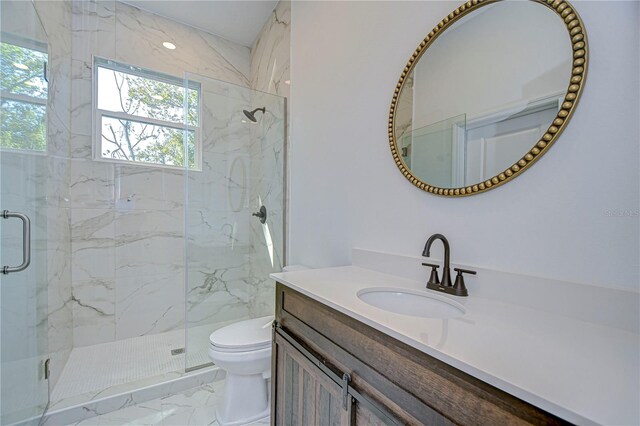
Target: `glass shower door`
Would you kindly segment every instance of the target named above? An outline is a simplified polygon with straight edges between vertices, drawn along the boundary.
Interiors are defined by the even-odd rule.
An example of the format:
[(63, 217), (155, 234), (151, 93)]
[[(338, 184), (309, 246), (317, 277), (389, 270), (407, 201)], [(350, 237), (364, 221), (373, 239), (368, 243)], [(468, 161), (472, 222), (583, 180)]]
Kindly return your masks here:
[(191, 370), (211, 363), (207, 353), (210, 334), (217, 329), (237, 321), (274, 314), (274, 282), (269, 279), (269, 273), (281, 270), (283, 264), (284, 224), (284, 180), (285, 98), (260, 92), (241, 86), (188, 73), (184, 87), (199, 89), (200, 97), (189, 97), (189, 111), (200, 111), (196, 134), (196, 166), (187, 170), (185, 207), (186, 227), (186, 369)]
[(1, 54), (0, 213), (0, 425), (38, 425), (48, 402), (48, 383), (45, 377), (45, 362), (47, 355), (47, 244), (46, 195), (45, 188), (48, 173), (46, 125), (47, 83), (45, 75), (47, 56), (46, 37), (32, 2), (3, 0), (1, 4), (1, 25), (0, 42)]

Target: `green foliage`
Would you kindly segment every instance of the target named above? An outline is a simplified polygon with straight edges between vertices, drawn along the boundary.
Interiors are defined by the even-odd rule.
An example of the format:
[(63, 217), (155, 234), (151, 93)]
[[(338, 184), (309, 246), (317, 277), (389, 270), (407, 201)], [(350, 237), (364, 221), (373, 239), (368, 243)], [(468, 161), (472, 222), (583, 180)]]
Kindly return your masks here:
[(0, 111), (0, 121), (2, 124), (0, 128), (0, 147), (4, 148), (28, 150), (41, 151), (46, 151), (46, 106), (18, 102), (8, 101), (3, 99)]
[[(156, 141), (148, 146), (137, 155), (141, 161), (163, 164), (169, 164), (173, 165), (184, 166), (185, 162), (184, 158), (183, 131), (172, 131), (168, 140), (162, 142)], [(195, 162), (195, 155), (194, 132), (189, 132), (188, 144), (189, 166), (194, 168)]]
[(47, 99), (47, 85), (43, 78), (44, 64), (47, 60), (47, 55), (45, 53), (29, 49), (3, 42), (0, 42), (0, 64), (1, 68), (0, 87), (1, 91), (17, 94), (22, 94), (37, 98), (43, 99)]
[[(152, 118), (176, 124), (176, 127), (166, 127), (144, 123), (145, 122), (105, 117), (103, 119), (102, 132), (103, 141), (109, 142), (112, 149), (108, 150), (103, 142), (103, 154), (118, 159), (178, 166), (185, 166), (184, 130), (178, 128), (184, 121), (184, 88), (172, 84), (115, 71), (112, 71), (119, 97), (121, 110), (129, 115)], [(197, 125), (198, 95), (197, 90), (188, 90), (188, 120), (190, 125)], [(195, 167), (195, 139), (193, 131), (189, 131), (187, 141), (189, 167)]]
[[(184, 124), (184, 88), (177, 85), (116, 71), (110, 71), (118, 92), (120, 111), (133, 116), (152, 118), (172, 123), (174, 126), (165, 126), (105, 116), (102, 123), (103, 155), (116, 159), (179, 166), (195, 167), (195, 135), (193, 131), (187, 131), (187, 158), (185, 162), (184, 138), (185, 133), (181, 128)], [(0, 147), (4, 148), (46, 151), (46, 106), (36, 103), (37, 99), (47, 99), (47, 84), (43, 77), (43, 67), (47, 60), (46, 53), (2, 42), (0, 46), (0, 87), (7, 97), (2, 99), (0, 114)], [(187, 93), (187, 120), (190, 126), (198, 126), (198, 91), (190, 89)]]
[[(0, 87), (3, 93), (7, 93), (7, 98), (2, 98), (0, 108), (0, 147), (4, 148), (42, 151), (46, 151), (46, 106), (28, 100), (30, 98), (47, 99), (47, 84), (43, 78), (43, 67), (48, 57), (45, 53), (2, 42), (0, 42)], [(21, 96), (21, 99), (10, 99), (11, 94)]]

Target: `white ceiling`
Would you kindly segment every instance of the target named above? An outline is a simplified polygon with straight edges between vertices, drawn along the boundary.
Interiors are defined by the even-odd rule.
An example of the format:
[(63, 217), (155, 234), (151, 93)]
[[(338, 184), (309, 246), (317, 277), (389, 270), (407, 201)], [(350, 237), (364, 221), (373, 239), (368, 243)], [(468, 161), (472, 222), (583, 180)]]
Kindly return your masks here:
[(123, 2), (208, 32), (248, 47), (252, 46), (264, 24), (276, 6), (278, 0), (263, 0), (259, 1), (231, 0), (224, 1), (212, 0), (124, 0)]

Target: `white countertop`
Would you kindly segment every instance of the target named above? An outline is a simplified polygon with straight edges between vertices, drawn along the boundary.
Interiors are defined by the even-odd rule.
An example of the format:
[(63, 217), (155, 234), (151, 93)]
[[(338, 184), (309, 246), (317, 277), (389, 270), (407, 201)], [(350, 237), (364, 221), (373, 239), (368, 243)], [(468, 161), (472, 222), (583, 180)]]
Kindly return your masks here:
[(566, 420), (577, 424), (640, 425), (640, 339), (637, 333), (514, 304), (474, 296), (470, 287), (470, 297), (449, 297), (464, 306), (466, 311), (462, 317), (449, 319), (430, 319), (391, 313), (366, 304), (355, 295), (361, 289), (373, 287), (407, 288), (440, 294), (425, 289), (423, 283), (354, 266), (278, 273), (270, 276), (275, 280), (469, 374)]

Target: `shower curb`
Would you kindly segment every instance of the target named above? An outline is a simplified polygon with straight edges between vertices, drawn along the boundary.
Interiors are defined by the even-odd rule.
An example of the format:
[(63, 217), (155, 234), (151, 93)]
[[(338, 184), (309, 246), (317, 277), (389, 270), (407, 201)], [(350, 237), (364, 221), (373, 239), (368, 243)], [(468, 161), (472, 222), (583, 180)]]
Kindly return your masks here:
[(196, 387), (224, 379), (225, 371), (212, 366), (181, 374), (181, 376), (150, 385), (106, 396), (46, 412), (40, 426), (62, 426), (76, 423), (89, 418), (104, 414), (151, 400), (168, 396)]

